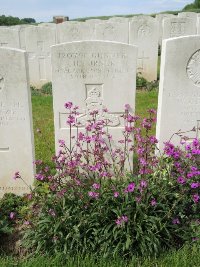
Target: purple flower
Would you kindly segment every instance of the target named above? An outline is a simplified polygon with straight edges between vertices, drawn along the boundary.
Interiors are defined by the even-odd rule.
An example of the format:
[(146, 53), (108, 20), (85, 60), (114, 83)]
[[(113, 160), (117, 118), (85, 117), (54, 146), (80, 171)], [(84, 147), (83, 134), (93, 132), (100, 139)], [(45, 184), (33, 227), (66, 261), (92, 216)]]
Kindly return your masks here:
[(181, 176), (177, 178), (177, 182), (180, 184), (184, 184), (185, 183), (185, 179)]
[(147, 181), (143, 180), (141, 180), (140, 183), (141, 188), (146, 188), (147, 186)]
[(180, 224), (180, 222), (178, 218), (174, 218), (172, 221), (173, 224)]
[(65, 145), (65, 141), (63, 140), (58, 140), (59, 145), (60, 147), (64, 147)]
[(71, 109), (73, 105), (73, 103), (71, 102), (66, 102), (65, 105), (64, 105), (66, 109)]
[(133, 182), (129, 184), (127, 188), (127, 192), (133, 192), (135, 188), (135, 184)]
[(119, 192), (114, 192), (114, 196), (116, 199), (119, 195)]
[(96, 190), (100, 189), (100, 184), (95, 183), (91, 186)]
[(191, 186), (192, 189), (198, 188), (199, 187), (199, 183), (192, 183)]
[(70, 125), (74, 123), (75, 123), (75, 117), (71, 115), (69, 115), (67, 121), (68, 124)]
[(10, 215), (9, 216), (11, 220), (15, 219), (16, 215), (16, 213), (14, 212), (10, 212)]
[(14, 180), (21, 178), (20, 174), (18, 173), (20, 172), (15, 172), (14, 176), (13, 177)]
[(157, 205), (157, 202), (154, 197), (151, 201), (151, 206), (153, 206)]
[(131, 109), (130, 105), (129, 104), (125, 104), (125, 110), (128, 111)]
[(124, 215), (120, 217), (116, 220), (115, 219), (115, 223), (119, 226), (120, 226), (124, 223), (127, 223), (128, 221), (128, 217), (125, 215)]
[(91, 192), (88, 192), (89, 197), (96, 199), (99, 197), (99, 193), (90, 191)]
[(200, 196), (198, 194), (194, 194), (192, 197), (194, 202), (197, 203), (198, 203), (198, 202), (200, 198)]
[(30, 225), (31, 224), (30, 221), (24, 221), (24, 225)]
[(37, 180), (42, 181), (45, 179), (44, 174), (43, 176), (40, 172), (39, 174), (36, 174), (35, 177)]
[(48, 214), (54, 217), (56, 216), (56, 214), (54, 210), (53, 209), (49, 209), (48, 213), (50, 213)]

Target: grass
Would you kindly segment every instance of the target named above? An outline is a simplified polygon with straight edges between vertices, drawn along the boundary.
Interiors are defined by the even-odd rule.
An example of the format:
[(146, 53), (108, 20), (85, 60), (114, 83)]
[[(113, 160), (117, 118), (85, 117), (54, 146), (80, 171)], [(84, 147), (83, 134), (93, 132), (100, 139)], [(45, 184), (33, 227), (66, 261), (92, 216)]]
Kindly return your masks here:
[(20, 260), (10, 257), (0, 258), (0, 266), (3, 267), (48, 267), (109, 267), (200, 267), (200, 259), (199, 255), (200, 251), (200, 247), (197, 245), (190, 246), (192, 247), (186, 246), (178, 251), (169, 252), (163, 255), (156, 259), (150, 258), (133, 258), (129, 263), (124, 261), (122, 258), (112, 259), (95, 259), (89, 256), (84, 257), (73, 257), (75, 258), (64, 257), (61, 255), (57, 255), (56, 257), (42, 256), (35, 257), (27, 260)]
[[(53, 100), (52, 96), (40, 95), (33, 95), (32, 98), (33, 122), (35, 141), (35, 145), (36, 159), (41, 159), (50, 165), (52, 155), (55, 153), (54, 147), (55, 147), (54, 138), (54, 134), (53, 111)], [(147, 116), (147, 110), (151, 108), (157, 109), (157, 98), (158, 94), (156, 90), (154, 90), (149, 92), (145, 91), (137, 91), (136, 96), (136, 114), (143, 117)], [(38, 128), (42, 132), (38, 134)]]

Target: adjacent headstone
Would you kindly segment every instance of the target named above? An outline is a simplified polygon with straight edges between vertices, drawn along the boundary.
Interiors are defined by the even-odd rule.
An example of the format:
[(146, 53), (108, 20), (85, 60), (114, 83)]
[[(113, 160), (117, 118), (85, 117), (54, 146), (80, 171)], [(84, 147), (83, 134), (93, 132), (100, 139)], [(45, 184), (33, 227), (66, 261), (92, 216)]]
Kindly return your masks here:
[(129, 18), (123, 17), (113, 17), (109, 19), (108, 22), (125, 23), (128, 23), (129, 22)]
[(97, 23), (104, 23), (105, 21), (106, 20), (96, 19), (91, 19), (84, 21), (87, 23), (99, 24)]
[(184, 18), (170, 18), (168, 19), (164, 19), (163, 24), (163, 40), (165, 39), (183, 36), (194, 35), (197, 33), (196, 21), (192, 19)]
[(16, 48), (20, 48), (20, 44), (19, 31), (16, 29), (12, 29), (8, 28), (0, 27), (0, 47), (7, 47)]
[(71, 42), (73, 41), (90, 40), (94, 39), (95, 29), (95, 24), (83, 22), (79, 22), (73, 21), (74, 22), (69, 21), (71, 22), (66, 22), (58, 25), (57, 29), (58, 43)]
[[(81, 112), (79, 120), (83, 127), (91, 111), (98, 109), (103, 120), (102, 110), (104, 106), (108, 108), (109, 112), (107, 116), (110, 120), (109, 127), (109, 131), (115, 139), (121, 138), (123, 126), (120, 115), (123, 113), (125, 104), (130, 104), (134, 111), (135, 103), (136, 81), (136, 70), (137, 48), (131, 45), (125, 44), (100, 41), (81, 41), (57, 45), (52, 47), (52, 76), (54, 108), (55, 142), (57, 151), (59, 150), (58, 145), (58, 140), (64, 140), (69, 144), (69, 127), (66, 123), (67, 111), (63, 106), (68, 100), (79, 106)], [(75, 128), (71, 133), (76, 134)]]
[(163, 29), (163, 20), (167, 18), (175, 18), (176, 16), (172, 14), (157, 14), (156, 17), (157, 22), (158, 20), (159, 26), (159, 45), (163, 44), (162, 43)]
[(122, 23), (116, 22), (107, 22), (103, 23), (100, 23), (95, 26), (95, 35), (96, 35), (95, 39), (98, 40), (113, 41), (125, 43), (129, 44), (129, 23), (123, 22)]
[(182, 13), (178, 13), (178, 17), (183, 18), (187, 18), (197, 20), (198, 14), (194, 12), (180, 12)]
[(11, 27), (19, 32), (20, 45), (20, 49), (25, 50), (26, 50), (26, 46), (25, 33), (26, 28), (31, 27), (35, 27), (37, 26), (29, 25), (15, 25), (17, 26), (13, 26)]
[(148, 17), (144, 18), (140, 19), (139, 19), (131, 21), (130, 24), (129, 29), (130, 27), (129, 36), (129, 42), (130, 44), (138, 46), (137, 72), (141, 74), (142, 76), (143, 77), (149, 81), (152, 81), (157, 80), (157, 73), (158, 51), (158, 40), (159, 32), (158, 23), (155, 19), (151, 17)]
[(40, 87), (44, 84), (51, 81), (51, 51), (50, 47), (55, 44), (56, 44), (56, 30), (50, 27), (30, 27), (32, 28), (27, 28), (25, 32), (26, 40), (26, 49), (28, 53), (29, 68), (30, 80), (31, 84), (39, 88)]
[[(159, 141), (159, 148), (163, 149), (163, 143), (169, 140), (173, 134), (179, 131), (184, 132), (192, 130), (200, 121), (200, 74), (199, 70), (200, 58), (200, 36), (189, 36), (187, 37), (182, 37), (170, 39), (163, 41), (163, 46), (161, 62), (160, 87), (159, 90), (158, 111), (157, 128), (157, 137)], [(174, 144), (179, 145), (180, 139), (175, 136), (171, 139)], [(190, 138), (196, 137), (195, 131), (185, 134)]]
[[(6, 48), (0, 48), (0, 59), (1, 57), (0, 66), (0, 196), (9, 192), (20, 194), (25, 193), (30, 191), (28, 185), (33, 185), (34, 173), (34, 169), (33, 165), (34, 157), (34, 148), (32, 124), (32, 119), (31, 102), (30, 89), (28, 80), (28, 64), (25, 51), (21, 50)], [(20, 179), (14, 181), (13, 176), (18, 170), (21, 175), (27, 184), (26, 186)]]

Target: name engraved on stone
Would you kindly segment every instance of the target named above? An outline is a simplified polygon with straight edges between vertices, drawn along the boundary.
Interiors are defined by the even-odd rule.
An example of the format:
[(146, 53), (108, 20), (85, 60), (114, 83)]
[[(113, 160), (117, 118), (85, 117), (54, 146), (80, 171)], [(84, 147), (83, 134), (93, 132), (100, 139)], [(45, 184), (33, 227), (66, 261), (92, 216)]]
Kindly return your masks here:
[(26, 120), (26, 118), (24, 115), (24, 108), (22, 104), (21, 106), (21, 103), (16, 101), (10, 102), (6, 102), (0, 101), (0, 126), (7, 126), (12, 125), (16, 123), (22, 122)]
[(68, 58), (67, 64), (61, 68), (57, 68), (54, 72), (61, 73), (65, 73), (68, 79), (84, 79), (96, 77), (97, 75), (106, 78), (115, 78), (116, 74), (128, 73), (131, 66), (128, 66), (128, 59), (126, 53), (90, 53), (92, 54), (86, 53), (67, 53), (60, 52), (57, 57), (61, 59)]
[(189, 79), (193, 82), (194, 85), (200, 87), (200, 50), (197, 50), (191, 57), (188, 62), (186, 69), (187, 74)]
[(185, 31), (185, 22), (171, 22), (171, 27), (170, 36), (172, 37), (176, 37), (184, 35)]

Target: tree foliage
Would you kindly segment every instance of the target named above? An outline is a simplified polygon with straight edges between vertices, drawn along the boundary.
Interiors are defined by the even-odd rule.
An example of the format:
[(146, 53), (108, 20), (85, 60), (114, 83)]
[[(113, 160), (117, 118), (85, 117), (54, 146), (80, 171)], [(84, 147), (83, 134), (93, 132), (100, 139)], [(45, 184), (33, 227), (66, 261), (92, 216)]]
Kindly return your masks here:
[(187, 11), (196, 9), (200, 9), (200, 0), (196, 0), (192, 3), (187, 5), (182, 9), (185, 11)]
[(18, 19), (20, 18), (16, 17), (2, 15), (0, 17), (0, 26), (5, 26), (18, 25), (23, 24), (34, 23), (36, 22), (35, 19), (31, 18)]

